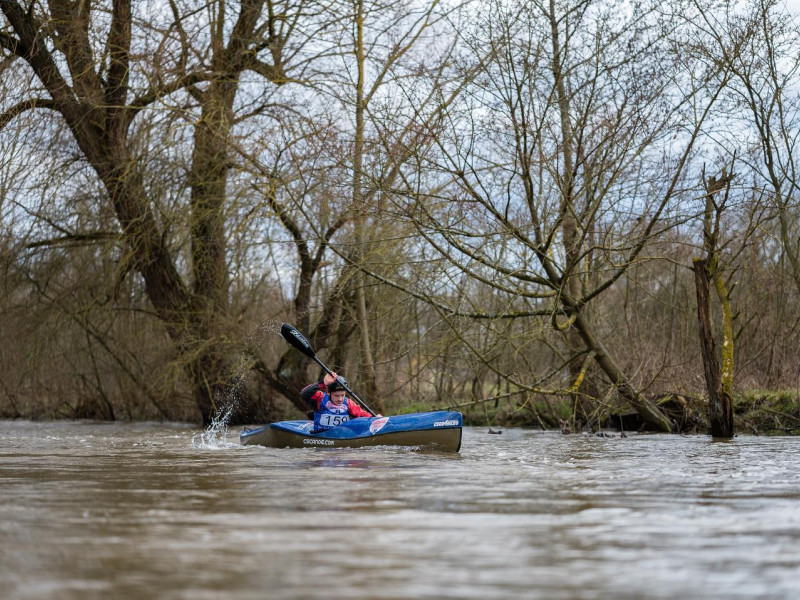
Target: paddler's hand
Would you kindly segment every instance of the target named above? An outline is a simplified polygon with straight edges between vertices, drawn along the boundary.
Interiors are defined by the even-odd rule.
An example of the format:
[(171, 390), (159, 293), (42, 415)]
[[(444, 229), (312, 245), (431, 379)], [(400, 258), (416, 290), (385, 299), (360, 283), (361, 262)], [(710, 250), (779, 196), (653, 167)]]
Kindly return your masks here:
[(338, 375), (337, 373), (333, 372), (330, 374), (326, 373), (324, 376), (323, 381), (326, 387), (332, 384), (337, 379)]

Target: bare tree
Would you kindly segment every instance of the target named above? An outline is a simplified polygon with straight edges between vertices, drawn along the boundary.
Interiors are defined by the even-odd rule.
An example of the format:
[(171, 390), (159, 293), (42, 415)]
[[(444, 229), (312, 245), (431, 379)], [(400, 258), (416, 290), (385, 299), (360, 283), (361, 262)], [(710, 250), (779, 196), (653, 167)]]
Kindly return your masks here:
[[(704, 29), (712, 42), (705, 48), (711, 58), (724, 65), (732, 74), (729, 98), (731, 119), (742, 124), (754, 145), (754, 152), (737, 152), (767, 188), (779, 223), (779, 235), (787, 256), (795, 284), (800, 291), (800, 249), (797, 236), (798, 220), (797, 210), (798, 180), (795, 145), (800, 125), (800, 105), (797, 98), (796, 87), (800, 72), (800, 59), (796, 52), (800, 31), (781, 3), (775, 0), (753, 0), (748, 2), (726, 2), (724, 11), (709, 11), (706, 7), (696, 4)], [(731, 140), (729, 153), (736, 153), (742, 142), (741, 138)]]
[[(65, 122), (83, 159), (95, 172), (117, 217), (120, 234), (128, 252), (119, 267), (120, 275), (138, 271), (144, 281), (150, 302), (176, 346), (191, 380), (195, 399), (204, 423), (210, 421), (216, 408), (215, 401), (226, 385), (225, 323), (228, 306), (228, 287), (224, 217), (230, 166), (228, 143), (234, 123), (233, 111), (242, 73), (252, 70), (276, 85), (288, 81), (283, 62), (289, 46), (287, 37), (307, 8), (301, 3), (275, 4), (261, 0), (244, 0), (234, 15), (223, 1), (198, 6), (208, 12), (208, 19), (196, 25), (191, 4), (171, 3), (172, 20), (161, 30), (135, 18), (131, 1), (75, 3), (64, 0), (53, 0), (44, 6), (34, 1), (27, 6), (11, 0), (1, 6), (5, 18), (0, 43), (7, 53), (7, 60), (22, 60), (36, 80), (27, 97), (4, 109), (0, 125), (29, 110), (52, 110)], [(171, 246), (169, 224), (162, 221), (131, 133), (140, 115), (172, 94), (194, 99), (197, 114), (189, 174), (190, 202), (191, 272), (182, 274), (175, 248)], [(154, 47), (148, 45), (152, 33), (161, 34)], [(149, 49), (162, 61), (147, 62)]]
[[(421, 150), (433, 143), (426, 127), (453, 102), (462, 86), (451, 81), (455, 76), (446, 65), (456, 37), (444, 18), (458, 11), (459, 7), (443, 7), (436, 1), (410, 7), (399, 3), (363, 2), (359, 0), (348, 5), (351, 11), (330, 33), (332, 46), (341, 49), (319, 87), (324, 92), (317, 102), (335, 101), (344, 111), (332, 113), (328, 125), (331, 136), (325, 144), (329, 154), (314, 163), (314, 173), (297, 164), (304, 182), (314, 182), (311, 188), (293, 185), (296, 191), (270, 198), (270, 205), (291, 236), (300, 256), (301, 289), (326, 288), (320, 265), (327, 264), (332, 283), (315, 306), (310, 305), (311, 294), (304, 293), (305, 302), (295, 304), (296, 321), (310, 333), (316, 347), (334, 352), (334, 363), (343, 366), (343, 343), (353, 335), (358, 339), (357, 363), (347, 362), (378, 409), (382, 411), (376, 364), (379, 360), (375, 332), (384, 328), (371, 313), (382, 310), (373, 303), (364, 273), (373, 269), (384, 273), (397, 268), (405, 255), (398, 223), (386, 210), (387, 195)], [(306, 370), (293, 352), (285, 353), (277, 370), (293, 380), (287, 391), (301, 382)], [(407, 97), (407, 81), (411, 83), (419, 97)], [(309, 211), (307, 207), (315, 203), (325, 206), (324, 212)], [(286, 182), (296, 177), (285, 171), (277, 178)], [(313, 240), (318, 240), (316, 253), (308, 251)], [(450, 95), (443, 99), (439, 95), (447, 87)], [(309, 202), (308, 194), (311, 190), (318, 196)], [(268, 176), (268, 170), (260, 169), (262, 176)]]
[[(703, 245), (706, 255), (694, 261), (700, 340), (707, 388), (709, 396), (709, 409), (711, 432), (714, 437), (731, 438), (734, 432), (732, 396), (734, 379), (734, 347), (733, 314), (729, 290), (726, 281), (724, 266), (721, 261), (721, 221), (729, 197), (731, 183), (735, 174), (724, 169), (719, 178), (712, 176), (704, 183), (706, 192), (705, 199), (706, 206), (703, 217)], [(713, 285), (722, 315), (721, 359), (717, 355), (715, 337), (712, 326), (710, 291)]]
[[(638, 260), (647, 246), (671, 224), (696, 141), (725, 82), (712, 64), (699, 80), (692, 71), (703, 66), (699, 61), (672, 52), (672, 46), (690, 30), (678, 28), (667, 35), (654, 9), (638, 4), (629, 16), (590, 1), (570, 3), (495, 4), (470, 36), (464, 35), (477, 57), (491, 57), (463, 112), (450, 111), (451, 128), (438, 138), (440, 157), (428, 167), (443, 175), (437, 195), (454, 204), (410, 194), (403, 207), (427, 242), (459, 269), (508, 298), (506, 308), (500, 314), (452, 307), (447, 310), (477, 318), (545, 319), (563, 335), (574, 389), (585, 373), (584, 357), (588, 354), (620, 394), (655, 428), (670, 431), (672, 423), (638, 391), (603, 341), (602, 326), (592, 314), (596, 299), (617, 283)], [(522, 374), (505, 374), (517, 387), (539, 389), (523, 382)]]

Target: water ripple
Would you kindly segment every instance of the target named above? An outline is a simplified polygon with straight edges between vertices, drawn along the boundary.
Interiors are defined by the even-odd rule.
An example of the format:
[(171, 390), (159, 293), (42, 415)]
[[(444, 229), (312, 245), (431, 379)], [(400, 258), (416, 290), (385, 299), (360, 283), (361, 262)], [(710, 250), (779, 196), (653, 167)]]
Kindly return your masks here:
[(468, 427), (460, 455), (450, 455), (387, 447), (333, 450), (315, 449), (285, 450), (240, 446), (223, 421), (202, 432), (188, 425), (0, 422), (0, 496), (5, 512), (0, 524), (0, 588), (11, 598), (142, 598), (469, 598), (794, 598), (800, 596), (799, 438), (742, 436), (724, 445), (702, 437), (648, 436), (601, 438), (509, 429), (499, 436)]

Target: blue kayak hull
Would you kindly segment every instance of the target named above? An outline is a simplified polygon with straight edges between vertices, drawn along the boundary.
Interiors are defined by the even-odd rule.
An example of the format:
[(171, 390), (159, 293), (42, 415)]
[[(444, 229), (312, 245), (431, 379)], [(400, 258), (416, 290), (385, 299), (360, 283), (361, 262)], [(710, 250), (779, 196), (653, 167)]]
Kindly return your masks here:
[(243, 445), (260, 445), (272, 447), (306, 448), (311, 447), (358, 447), (376, 445), (391, 445), (429, 447), (444, 451), (458, 452), (461, 444), (463, 421), (461, 413), (452, 411), (438, 411), (385, 417), (356, 418), (334, 428), (318, 433), (312, 433), (313, 421), (282, 421), (255, 429), (246, 429), (241, 433), (240, 440)]

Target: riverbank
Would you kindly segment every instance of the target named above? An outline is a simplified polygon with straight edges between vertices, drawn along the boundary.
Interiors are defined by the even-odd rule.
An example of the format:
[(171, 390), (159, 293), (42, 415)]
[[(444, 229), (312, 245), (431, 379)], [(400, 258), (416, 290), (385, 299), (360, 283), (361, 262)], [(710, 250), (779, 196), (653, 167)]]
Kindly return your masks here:
[[(567, 433), (592, 432), (603, 430), (614, 430), (628, 432), (647, 432), (648, 426), (631, 407), (617, 401), (595, 402), (586, 401), (582, 412), (569, 398), (538, 398), (509, 406), (508, 402), (458, 402), (447, 405), (434, 405), (424, 402), (395, 406), (387, 405), (387, 414), (403, 414), (443, 409), (453, 409), (463, 412), (465, 426), (488, 427), (526, 427)], [(772, 391), (752, 390), (735, 396), (734, 401), (735, 430), (740, 433), (759, 435), (800, 435), (800, 392), (793, 390)], [(674, 394), (650, 397), (675, 424), (675, 432), (685, 434), (707, 434), (709, 430), (707, 399), (699, 396)], [(134, 418), (130, 413), (118, 415), (124, 418), (109, 419), (101, 413), (49, 409), (43, 404), (24, 411), (0, 409), (0, 419), (41, 421), (60, 420), (175, 422), (192, 422), (190, 407), (183, 406), (178, 418), (166, 419), (144, 412), (144, 418)], [(289, 420), (301, 417), (287, 401), (275, 402), (275, 420)]]
[[(613, 429), (626, 432), (648, 431), (648, 426), (631, 407), (623, 403), (597, 403), (597, 408), (583, 413), (582, 417), (576, 417), (576, 407), (573, 400), (559, 398), (555, 399), (540, 399), (533, 402), (522, 403), (511, 409), (507, 407), (479, 404), (463, 408), (465, 425), (505, 427), (519, 426), (534, 427), (544, 430), (561, 430), (567, 433)], [(737, 432), (759, 435), (800, 435), (800, 393), (793, 390), (774, 391), (752, 390), (734, 396), (734, 425)], [(675, 394), (666, 394), (650, 398), (675, 423), (675, 433), (690, 434), (708, 434), (709, 426), (707, 399), (699, 396)]]

